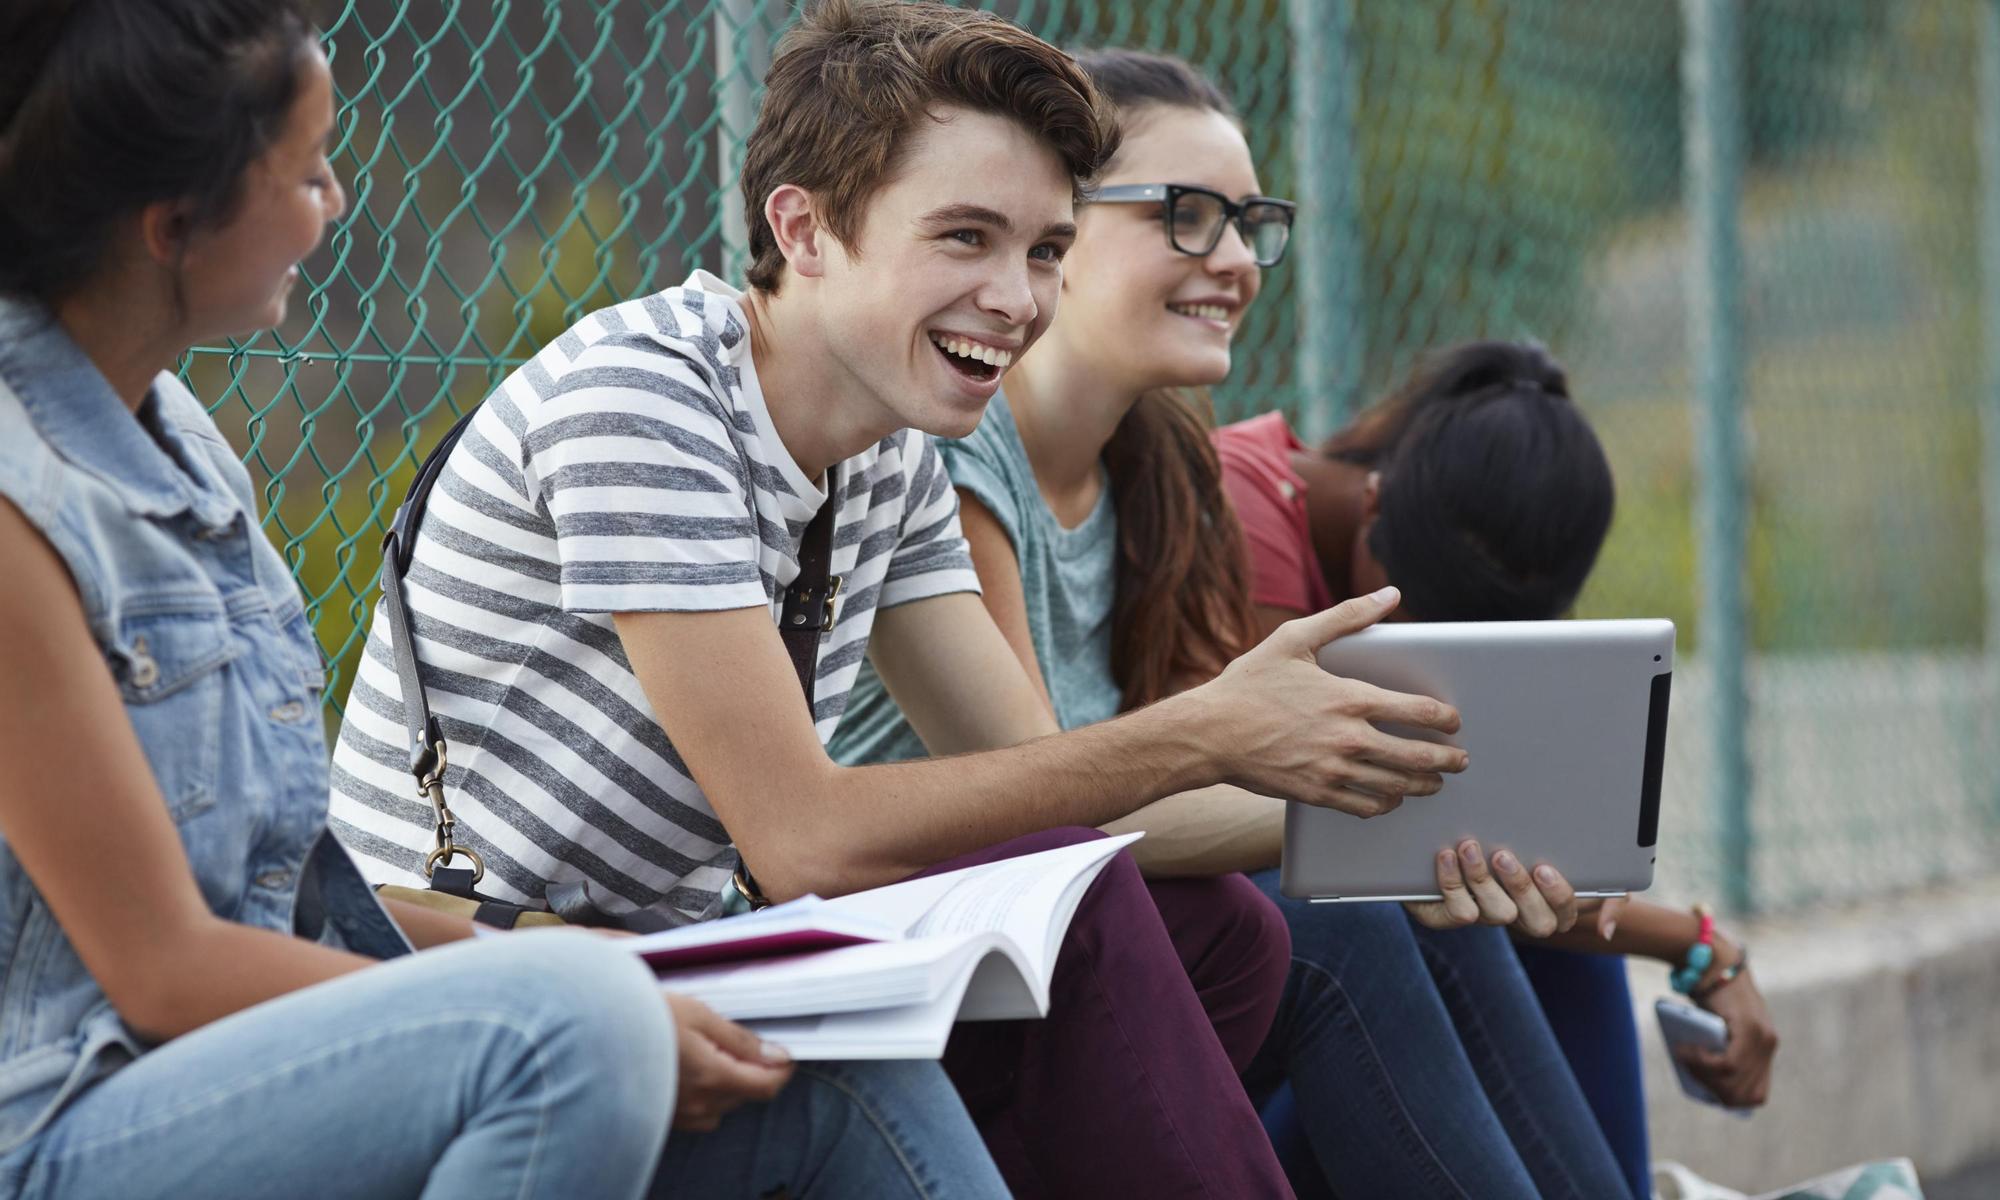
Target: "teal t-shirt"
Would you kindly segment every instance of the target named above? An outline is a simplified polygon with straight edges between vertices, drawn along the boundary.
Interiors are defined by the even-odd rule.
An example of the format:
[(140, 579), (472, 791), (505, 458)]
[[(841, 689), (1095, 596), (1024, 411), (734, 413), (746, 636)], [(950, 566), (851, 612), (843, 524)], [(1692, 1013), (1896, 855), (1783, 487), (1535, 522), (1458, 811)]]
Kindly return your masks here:
[[(1094, 510), (1073, 530), (1062, 527), (1044, 502), (1004, 395), (995, 396), (979, 425), (967, 438), (938, 443), (953, 484), (974, 496), (993, 513), (1009, 537), (1020, 566), (1032, 643), (1062, 729), (1070, 729), (1112, 717), (1120, 708), (1120, 691), (1111, 674), (1111, 620), (1115, 594), (1117, 524), (1108, 481)], [(925, 757), (925, 748), (869, 665), (864, 665), (829, 749), (836, 761), (850, 765)]]

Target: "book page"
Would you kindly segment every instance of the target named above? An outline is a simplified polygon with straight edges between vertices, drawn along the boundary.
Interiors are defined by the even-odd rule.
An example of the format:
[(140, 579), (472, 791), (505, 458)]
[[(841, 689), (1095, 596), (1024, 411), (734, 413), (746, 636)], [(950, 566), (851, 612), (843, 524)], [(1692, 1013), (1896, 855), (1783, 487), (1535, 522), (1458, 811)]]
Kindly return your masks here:
[(898, 1007), (817, 1016), (747, 1021), (743, 1023), (761, 1039), (783, 1046), (795, 1060), (940, 1059), (955, 1021), (955, 1000), (944, 996), (931, 1001)]
[(991, 933), (960, 935), (858, 945), (816, 953), (662, 973), (659, 984), (664, 991), (692, 996), (732, 1020), (802, 1016), (913, 1004), (933, 999), (970, 973), (972, 961), (999, 942)]
[(701, 965), (802, 953), (858, 943), (900, 940), (902, 930), (850, 914), (829, 910), (821, 898), (811, 895), (793, 901), (749, 913), (696, 923), (622, 940), (620, 946), (645, 958), (658, 972)]
[(1053, 967), (1053, 948), (1061, 944), (1059, 925), (1065, 928), (1083, 888), (1070, 889), (1077, 880), (1093, 876), (1121, 849), (1143, 835), (1137, 833), (1099, 839), (893, 885), (826, 901), (828, 909), (900, 927), (911, 938), (979, 932), (999, 933), (1014, 943), (1035, 979), (1037, 995), (1043, 995)]
[(919, 1002), (856, 1011), (749, 1020), (744, 1023), (762, 1038), (782, 1044), (798, 1059), (939, 1058), (955, 1022), (963, 1020), (1026, 1019), (1046, 1015), (1010, 952), (993, 934), (972, 935), (984, 951), (950, 964), (950, 972), (934, 996)]

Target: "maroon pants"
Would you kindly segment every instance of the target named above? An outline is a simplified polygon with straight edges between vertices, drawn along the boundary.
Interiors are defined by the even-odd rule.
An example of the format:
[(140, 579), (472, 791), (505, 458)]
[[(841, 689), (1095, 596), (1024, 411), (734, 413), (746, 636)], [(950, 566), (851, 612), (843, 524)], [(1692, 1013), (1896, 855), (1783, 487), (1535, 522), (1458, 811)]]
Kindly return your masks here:
[[(1198, 1197), (1220, 1200), (1287, 1198), (1293, 1195), (1237, 1075), (1258, 1048), (1273, 1018), (1289, 965), (1289, 937), (1280, 913), (1241, 876), (1147, 884), (1129, 855), (1120, 852), (1086, 892), (1064, 940), (1052, 980), (1050, 1017), (1039, 1021), (963, 1023), (956, 1028), (943, 1061), (1012, 1192), (1024, 1199), (1129, 1195), (1161, 1200)], [(1016, 839), (939, 864), (925, 875), (1012, 857), (1103, 836), (1088, 829), (1057, 829)]]

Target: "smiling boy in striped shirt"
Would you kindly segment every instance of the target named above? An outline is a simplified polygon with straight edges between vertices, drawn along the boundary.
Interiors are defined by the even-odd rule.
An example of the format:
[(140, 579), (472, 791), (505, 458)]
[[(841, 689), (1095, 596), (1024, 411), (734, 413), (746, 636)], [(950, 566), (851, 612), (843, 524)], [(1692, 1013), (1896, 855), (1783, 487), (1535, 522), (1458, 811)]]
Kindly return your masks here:
[[(969, 434), (1010, 366), (1052, 321), (1077, 203), (1118, 140), (1110, 112), (1069, 57), (997, 18), (940, 4), (829, 0), (810, 11), (779, 48), (743, 170), (752, 262), (743, 292), (699, 271), (682, 286), (590, 314), (500, 384), (446, 463), (419, 534), (406, 588), (426, 690), (453, 749), (446, 787), (459, 838), (487, 862), (484, 891), (536, 903), (551, 885), (583, 879), (605, 909), (649, 908), (696, 920), (721, 914), (739, 860), (770, 898), (840, 893), (1062, 843), (1170, 793), (1224, 781), (1313, 803), (1340, 793), (1360, 739), (1420, 777), (1458, 768), (1457, 751), (1377, 734), (1370, 716), (1445, 727), (1457, 717), (1435, 701), (1365, 692), (1316, 668), (1317, 645), (1379, 619), (1394, 597), (1368, 598), (1288, 626), (1213, 682), (1121, 719), (1062, 735), (983, 605), (932, 437)], [(1047, 1021), (961, 1026), (945, 1060), (1010, 1185), (1022, 1194), (1288, 1195), (1234, 1071), (1256, 1049), (1275, 1006), (1289, 950), (1274, 910), (1251, 889), (1220, 882), (1191, 912), (1163, 917), (1123, 855), (1085, 898), (1064, 947)], [(432, 813), (410, 788), (400, 695), (383, 621), (375, 623), (334, 760), (334, 826), (377, 879), (421, 885)], [(776, 624), (806, 526), (823, 504), (834, 505), (831, 572), (841, 579), (808, 710)], [(846, 769), (824, 753), (866, 654), (938, 759)]]

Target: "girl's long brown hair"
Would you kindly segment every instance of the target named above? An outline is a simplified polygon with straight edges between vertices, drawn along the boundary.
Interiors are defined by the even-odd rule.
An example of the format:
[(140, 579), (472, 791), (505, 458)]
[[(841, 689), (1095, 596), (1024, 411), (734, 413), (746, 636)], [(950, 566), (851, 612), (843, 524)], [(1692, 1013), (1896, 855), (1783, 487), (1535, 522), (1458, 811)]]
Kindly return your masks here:
[[(1117, 574), (1112, 622), (1112, 670), (1126, 709), (1144, 705), (1217, 673), (1250, 645), (1254, 628), (1246, 575), (1247, 559), (1242, 531), (1224, 492), (1218, 457), (1209, 439), (1210, 405), (1205, 391), (1169, 388), (1144, 395), (1121, 422), (1103, 453), (1118, 520)], [(1129, 126), (1132, 115), (1154, 105), (1212, 111), (1234, 118), (1234, 108), (1214, 84), (1181, 59), (1115, 48), (1081, 53), (1077, 61)]]
[(1253, 625), (1245, 572), (1247, 560), (1241, 529), (1223, 489), (1219, 461), (1208, 436), (1207, 396), (1159, 390), (1143, 396), (1118, 427), (1103, 453), (1118, 519), (1118, 558), (1112, 632), (1112, 670), (1126, 708), (1142, 706), (1219, 672), (1251, 643)]

